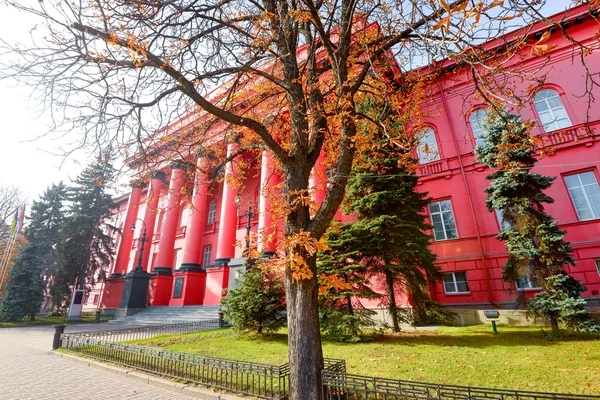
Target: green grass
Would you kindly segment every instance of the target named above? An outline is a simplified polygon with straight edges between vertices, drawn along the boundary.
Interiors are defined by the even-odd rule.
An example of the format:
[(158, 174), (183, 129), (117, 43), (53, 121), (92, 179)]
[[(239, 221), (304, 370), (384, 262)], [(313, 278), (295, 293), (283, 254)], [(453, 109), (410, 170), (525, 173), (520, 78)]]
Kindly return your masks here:
[[(0, 327), (21, 327), (35, 325), (43, 325), (72, 323), (91, 323), (95, 322), (95, 314), (89, 313), (83, 313), (80, 320), (67, 321), (65, 316), (36, 316), (34, 320), (32, 321), (27, 317), (17, 321), (0, 321)], [(99, 322), (107, 322), (109, 319), (106, 317), (101, 317)]]
[[(540, 332), (540, 328), (499, 326), (498, 336), (492, 335), (490, 326), (481, 325), (470, 327), (442, 327), (437, 331), (406, 332), (398, 335), (389, 335), (371, 343), (348, 344), (323, 341), (324, 357), (346, 359), (349, 373), (365, 375), (426, 382), (525, 390), (594, 394), (600, 394), (600, 338), (570, 333), (551, 343)], [(144, 345), (211, 356), (267, 363), (278, 365), (287, 362), (287, 337), (285, 333), (259, 336), (248, 335), (240, 336), (231, 330), (224, 329), (177, 336), (162, 336), (135, 342)]]

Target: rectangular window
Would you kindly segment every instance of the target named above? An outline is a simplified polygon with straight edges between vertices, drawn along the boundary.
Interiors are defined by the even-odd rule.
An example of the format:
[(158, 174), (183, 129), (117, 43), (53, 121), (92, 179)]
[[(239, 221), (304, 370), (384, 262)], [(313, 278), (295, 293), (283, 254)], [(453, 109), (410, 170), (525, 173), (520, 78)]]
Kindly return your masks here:
[(175, 270), (180, 268), (181, 267), (182, 257), (182, 249), (176, 249), (175, 253), (174, 268)]
[(182, 227), (186, 226), (189, 214), (190, 209), (187, 207), (183, 207), (181, 211), (180, 219), (179, 222), (179, 226)]
[(466, 274), (466, 272), (455, 272), (451, 273), (444, 274), (443, 280), (445, 293), (449, 294), (458, 293), (469, 293), (470, 291)]
[(94, 297), (93, 304), (96, 305), (99, 303), (99, 297), (100, 299), (99, 295), (94, 295)]
[(209, 245), (204, 247), (203, 260), (203, 267), (205, 268), (209, 266), (210, 264), (212, 248), (213, 247)]
[(540, 289), (541, 287), (538, 283), (537, 278), (527, 273), (527, 275), (521, 278), (516, 281), (516, 285), (518, 289)]
[(207, 219), (207, 223), (210, 224), (215, 222), (216, 218), (216, 213), (217, 207), (216, 200), (212, 200), (209, 205), (209, 207)]
[(509, 222), (504, 219), (504, 213), (502, 209), (497, 209), (495, 211), (498, 222), (501, 229), (502, 230), (509, 228), (511, 225)]
[(579, 220), (587, 220), (600, 218), (600, 189), (593, 172), (590, 171), (567, 176), (564, 177), (564, 179), (577, 213)]
[(429, 205), (429, 209), (432, 223), (434, 227), (434, 234), (435, 240), (444, 240), (453, 239), (458, 237), (456, 225), (450, 200), (442, 200), (444, 201), (434, 202)]
[(595, 263), (598, 274), (600, 275), (600, 259), (596, 259), (598, 260), (595, 260)]

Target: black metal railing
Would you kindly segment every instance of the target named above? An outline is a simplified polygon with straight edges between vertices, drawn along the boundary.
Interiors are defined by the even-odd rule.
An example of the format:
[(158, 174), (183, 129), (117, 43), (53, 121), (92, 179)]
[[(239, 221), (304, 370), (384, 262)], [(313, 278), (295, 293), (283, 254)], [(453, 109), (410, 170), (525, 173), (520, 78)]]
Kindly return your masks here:
[[(289, 391), (289, 364), (275, 365), (219, 358), (179, 352), (129, 344), (117, 343), (79, 334), (64, 334), (62, 347), (82, 355), (96, 359), (110, 362), (144, 371), (166, 376), (225, 390), (236, 393), (244, 394), (266, 399), (287, 399)], [(345, 372), (345, 361), (338, 359), (325, 359), (325, 370), (333, 372)]]
[[(0, 320), (0, 328), (5, 327), (18, 327), (34, 325), (42, 325), (63, 324), (71, 322), (82, 323), (91, 323), (96, 322), (96, 312), (84, 312), (77, 318), (68, 319), (67, 315), (36, 315), (33, 319), (28, 316), (22, 318), (18, 320), (10, 320), (4, 321)], [(100, 315), (98, 322), (106, 322), (110, 319), (106, 316)]]
[(422, 399), (453, 399), (478, 400), (482, 399), (491, 400), (527, 400), (548, 399), (559, 400), (600, 399), (600, 396), (569, 394), (536, 392), (473, 387), (426, 383), (355, 375), (324, 370), (322, 374), (324, 395), (324, 400), (377, 400)]
[(64, 333), (61, 335), (62, 343), (62, 347), (74, 347), (69, 343), (74, 340), (78, 340), (81, 338), (92, 338), (102, 340), (109, 342), (119, 342), (146, 339), (161, 335), (172, 335), (192, 333), (215, 329), (229, 325), (223, 320), (209, 320), (193, 322), (140, 327), (99, 331), (93, 331), (70, 333)]

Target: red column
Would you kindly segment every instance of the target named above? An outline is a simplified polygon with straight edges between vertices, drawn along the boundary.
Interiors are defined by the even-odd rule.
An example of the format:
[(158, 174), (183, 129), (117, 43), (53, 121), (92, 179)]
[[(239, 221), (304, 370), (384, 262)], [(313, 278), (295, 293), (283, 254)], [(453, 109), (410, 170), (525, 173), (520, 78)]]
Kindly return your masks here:
[(261, 170), (261, 180), (260, 203), (258, 229), (260, 235), (260, 239), (258, 243), (258, 252), (263, 251), (265, 256), (272, 256), (276, 251), (276, 225), (277, 221), (273, 218), (271, 204), (273, 200), (274, 190), (270, 189), (281, 182), (281, 176), (277, 173), (271, 151), (263, 151), (262, 155)]
[(142, 188), (139, 181), (131, 182), (132, 190), (130, 194), (124, 223), (122, 233), (122, 238), (120, 242), (114, 269), (111, 278), (119, 277), (122, 273), (127, 271), (128, 263), (132, 249), (133, 235), (131, 228), (135, 224), (142, 194)]
[[(156, 172), (154, 178), (149, 182), (147, 191), (146, 202), (146, 207), (143, 221), (145, 221), (141, 228), (141, 237), (143, 234), (143, 229), (146, 228), (146, 241), (142, 258), (142, 268), (144, 271), (148, 271), (149, 262), (154, 230), (155, 226), (156, 216), (158, 213), (158, 203), (160, 198), (161, 188), (166, 177), (163, 172)], [(139, 257), (139, 249), (136, 258)]]
[(327, 175), (325, 155), (324, 151), (322, 150), (313, 168), (311, 176), (309, 182), (309, 186), (313, 191), (313, 199), (317, 205), (317, 209), (321, 205), (326, 194), (327, 190)]
[[(234, 247), (236, 240), (237, 216), (237, 207), (235, 203), (236, 189), (232, 183), (232, 177), (236, 174), (236, 169), (233, 162), (229, 162), (226, 167), (220, 215), (218, 239), (217, 250), (215, 262), (215, 266), (219, 266), (226, 265), (234, 256)], [(227, 157), (229, 157), (239, 148), (239, 144), (235, 143), (230, 143), (227, 148)]]
[(186, 231), (186, 238), (183, 251), (182, 270), (191, 271), (201, 271), (201, 254), (204, 230), (206, 220), (207, 202), (210, 178), (206, 175), (207, 163), (206, 157), (199, 157), (197, 164), (197, 168), (195, 184), (192, 202), (192, 213), (189, 219)]
[(155, 267), (152, 271), (159, 275), (171, 275), (172, 273), (174, 258), (174, 247), (179, 216), (181, 192), (184, 172), (182, 163), (175, 162), (170, 165), (172, 169), (169, 190), (169, 194), (167, 206), (162, 225), (158, 253)]

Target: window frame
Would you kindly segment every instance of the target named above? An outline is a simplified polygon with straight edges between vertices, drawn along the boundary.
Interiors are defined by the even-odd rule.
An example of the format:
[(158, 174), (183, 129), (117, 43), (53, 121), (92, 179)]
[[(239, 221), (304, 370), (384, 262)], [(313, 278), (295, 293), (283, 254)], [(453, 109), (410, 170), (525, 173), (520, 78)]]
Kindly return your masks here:
[[(473, 121), (470, 119), (478, 113), (481, 112), (487, 113), (487, 107), (481, 106), (472, 111), (468, 116), (468, 121), (472, 136), (475, 140), (475, 144), (474, 148), (486, 142), (483, 139), (483, 137), (479, 137), (475, 134), (475, 130), (473, 128)], [(482, 128), (481, 132), (482, 132), (483, 135), (485, 133)], [(484, 116), (487, 118), (487, 115)]]
[[(426, 125), (417, 130), (415, 134), (418, 134), (426, 130), (430, 130), (433, 134), (434, 141), (436, 146), (436, 158), (428, 160), (424, 162), (421, 159), (421, 153), (419, 149), (422, 137), (419, 141), (416, 148), (417, 158), (419, 165), (423, 165), (439, 161), (443, 158), (442, 155), (441, 148), (439, 144), (440, 143), (436, 129), (430, 125)], [(430, 155), (427, 156), (430, 157)]]
[(562, 179), (569, 198), (576, 215), (578, 221), (589, 221), (596, 220), (600, 219), (600, 215), (594, 216), (594, 209), (591, 202), (589, 200), (587, 194), (583, 189), (584, 187), (582, 183), (581, 178), (577, 178), (582, 186), (577, 186), (582, 189), (582, 192), (584, 196), (588, 210), (592, 216), (591, 218), (582, 219), (576, 205), (571, 193), (571, 189), (568, 185), (566, 179), (567, 177), (576, 176), (587, 173), (591, 173), (595, 180), (597, 186), (600, 190), (600, 185), (599, 181), (598, 176), (595, 169), (585, 169), (587, 170), (574, 171), (562, 174)]
[[(433, 227), (433, 240), (437, 242), (439, 241), (454, 240), (460, 238), (457, 225), (453, 207), (452, 202), (450, 198), (442, 199), (433, 201), (428, 204), (428, 210), (429, 214), (430, 222)], [(441, 211), (441, 205), (440, 207), (440, 211), (434, 213), (441, 215), (442, 222), (442, 226), (444, 233), (445, 238), (439, 240), (436, 236), (436, 232), (433, 215), (434, 214), (431, 210), (431, 207), (433, 204), (445, 202), (446, 201), (449, 203), (454, 223), (454, 229), (456, 232), (456, 237), (449, 238), (446, 229), (443, 216), (444, 211)]]
[(504, 216), (504, 210), (502, 209), (496, 209), (495, 208), (494, 213), (496, 217), (498, 225), (500, 229), (500, 233), (503, 230), (511, 227), (511, 224), (507, 221), (505, 221)]
[(173, 270), (177, 270), (177, 269), (181, 268), (183, 253), (182, 248), (177, 248), (179, 249), (174, 249), (174, 255), (173, 266)]
[[(549, 133), (572, 127), (574, 124), (570, 115), (571, 115), (566, 98), (565, 92), (561, 88), (553, 86), (545, 86), (536, 92), (531, 98), (530, 102), (536, 119), (539, 124), (539, 128), (542, 133)], [(565, 127), (558, 127), (553, 129), (547, 130), (544, 126), (544, 124), (536, 106), (535, 96), (544, 91), (551, 91), (555, 93), (559, 99), (568, 121), (570, 125)], [(549, 109), (554, 117), (554, 114), (551, 109), (547, 100), (543, 99), (547, 104)], [(556, 117), (553, 121), (553, 124), (556, 124)]]
[[(217, 207), (217, 203), (216, 199), (213, 199), (209, 204), (207, 214), (207, 224), (211, 224), (216, 222)], [(214, 211), (213, 208), (213, 204), (214, 206)]]
[[(541, 290), (542, 288), (537, 281), (537, 279), (534, 275), (533, 279), (529, 271), (525, 274), (526, 275), (515, 281), (515, 285), (518, 291), (519, 290), (523, 291), (534, 290)], [(519, 284), (519, 282), (524, 279), (527, 279), (528, 287)], [(531, 283), (535, 282), (536, 287)]]
[(189, 214), (190, 208), (186, 205), (181, 207), (181, 210), (179, 218), (179, 227), (183, 227), (187, 226), (187, 223), (189, 219)]
[(600, 276), (600, 259), (594, 259), (594, 261), (598, 275)]
[[(210, 260), (212, 256), (212, 245), (208, 245), (203, 247), (203, 256), (202, 261), (203, 259), (203, 266), (205, 270), (209, 264), (210, 266)], [(207, 254), (208, 256), (208, 262), (207, 259)], [(208, 249), (208, 253), (207, 251)]]
[[(470, 288), (467, 273), (467, 271), (455, 271), (451, 272), (444, 272), (443, 275), (442, 282), (444, 289), (444, 293), (448, 295), (455, 295), (470, 294)], [(452, 276), (452, 283), (454, 287), (454, 291), (448, 291), (446, 285), (446, 276)], [(459, 282), (466, 284), (466, 291), (460, 291), (458, 286)], [(464, 280), (457, 280), (456, 274), (464, 274)]]

